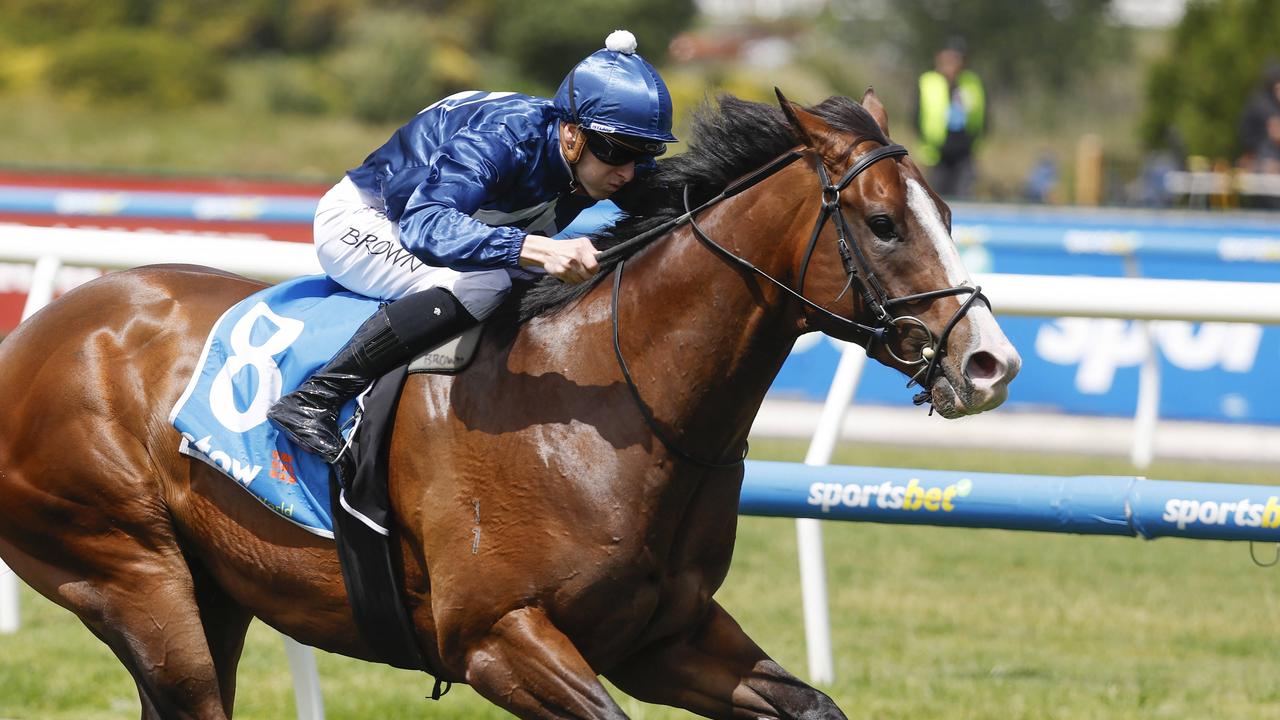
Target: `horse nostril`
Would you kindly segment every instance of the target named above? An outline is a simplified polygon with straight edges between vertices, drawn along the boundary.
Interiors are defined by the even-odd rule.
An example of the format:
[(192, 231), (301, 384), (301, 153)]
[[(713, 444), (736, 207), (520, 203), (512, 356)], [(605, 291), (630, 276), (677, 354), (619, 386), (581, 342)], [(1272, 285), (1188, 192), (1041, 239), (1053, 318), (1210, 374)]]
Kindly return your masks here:
[(991, 353), (984, 351), (977, 351), (970, 356), (965, 367), (965, 375), (972, 380), (987, 380), (997, 378), (1002, 370), (1002, 363)]

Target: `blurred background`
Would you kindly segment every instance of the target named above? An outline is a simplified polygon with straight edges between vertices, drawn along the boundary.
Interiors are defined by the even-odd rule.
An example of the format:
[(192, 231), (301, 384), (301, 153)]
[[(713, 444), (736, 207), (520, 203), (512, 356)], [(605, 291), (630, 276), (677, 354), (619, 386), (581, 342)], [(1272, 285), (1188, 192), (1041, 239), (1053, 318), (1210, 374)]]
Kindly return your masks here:
[[(987, 91), (989, 130), (978, 148), (974, 198), (993, 201), (1131, 205), (1176, 204), (1159, 170), (1254, 168), (1240, 125), (1269, 65), (1280, 62), (1280, 8), (1265, 0), (1033, 0), (1027, 2), (911, 0), (565, 0), (553, 3), (482, 0), (4, 0), (0, 10), (0, 164), (11, 167), (247, 174), (327, 182), (358, 162), (397, 125), (432, 100), (465, 88), (551, 94), (571, 63), (599, 46), (608, 30), (623, 26), (637, 33), (642, 53), (661, 68), (673, 92), (680, 127), (701, 99), (722, 92), (768, 101), (775, 85), (800, 101), (816, 102), (833, 93), (858, 97), (869, 84), (877, 87), (901, 142), (915, 140), (910, 112), (917, 77), (950, 40), (959, 38)], [(1230, 206), (1269, 204), (1264, 198), (1229, 190), (1213, 200)]]
[[(1274, 288), (1280, 281), (1280, 3), (1273, 0), (123, 0), (0, 0), (0, 240), (47, 248), (54, 262), (33, 268), (29, 254), (0, 254), (0, 337), (14, 328), (40, 291), (56, 294), (103, 272), (54, 258), (67, 236), (39, 233), (68, 226), (104, 249), (144, 234), (178, 245), (193, 235), (308, 244), (316, 200), (414, 112), (464, 88), (550, 95), (568, 69), (618, 27), (634, 31), (642, 54), (660, 68), (674, 96), (677, 135), (686, 136), (691, 112), (721, 92), (772, 103), (774, 86), (806, 105), (873, 87), (889, 111), (891, 134), (921, 160), (935, 154), (962, 169), (947, 187), (956, 241), (974, 273), (1239, 282)], [(855, 718), (1280, 718), (1280, 662), (1271, 629), (1280, 593), (1242, 543), (1134, 540), (827, 522), (837, 676), (829, 692)], [(977, 417), (946, 423), (912, 406), (902, 377), (879, 366), (866, 367), (831, 462), (1052, 475), (1145, 475), (1202, 482), (1280, 484), (1280, 317), (1260, 323), (1072, 316), (1058, 317), (999, 316), (1025, 363), (1004, 407)], [(23, 630), (0, 638), (0, 717), (76, 720), (137, 716), (134, 688), (112, 655), (63, 610), (23, 589)], [(718, 598), (783, 665), (805, 676), (794, 532), (788, 519), (743, 518), (731, 574)], [(752, 459), (802, 460), (844, 347), (826, 337), (808, 334), (797, 343), (752, 432)], [(436, 707), (421, 700), (429, 685), (413, 674), (322, 654), (320, 665), (330, 717), (499, 717), (464, 686)], [(290, 718), (295, 703), (279, 637), (256, 623), (242, 667), (237, 718)], [(930, 140), (919, 92), (929, 72), (956, 62), (958, 54), (984, 92), (982, 102)], [(632, 717), (684, 717), (622, 699)], [(1191, 298), (1211, 307), (1222, 298), (1205, 284)], [(997, 314), (1016, 299), (991, 292)]]

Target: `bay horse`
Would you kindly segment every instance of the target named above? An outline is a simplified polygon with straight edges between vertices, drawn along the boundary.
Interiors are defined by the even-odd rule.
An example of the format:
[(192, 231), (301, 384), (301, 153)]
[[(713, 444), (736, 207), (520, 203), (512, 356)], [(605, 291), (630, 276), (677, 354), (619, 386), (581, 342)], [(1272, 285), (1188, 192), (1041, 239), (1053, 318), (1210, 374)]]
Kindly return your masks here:
[[(781, 109), (730, 98), (699, 116), (688, 152), (662, 162), (645, 196), (647, 211), (600, 237), (607, 259), (595, 282), (574, 287), (549, 281), (510, 302), (521, 309), (491, 323), (473, 365), (459, 376), (413, 375), (404, 388), (390, 443), (389, 488), (407, 607), (421, 646), (448, 680), (468, 683), (487, 699), (521, 718), (623, 718), (599, 675), (634, 697), (711, 717), (844, 718), (831, 699), (778, 666), (712, 597), (728, 571), (734, 543), (746, 437), (767, 390), (799, 334), (818, 330), (865, 345), (874, 358), (913, 377), (932, 406), (949, 419), (1000, 405), (1021, 362), (962, 266), (949, 233), (950, 213), (901, 146), (890, 144), (884, 107), (870, 90), (860, 104), (838, 97), (806, 109), (780, 98)], [(230, 718), (238, 659), (253, 616), (307, 645), (358, 658), (376, 660), (354, 627), (334, 544), (284, 521), (207, 465), (182, 455), (166, 415), (185, 387), (210, 327), (229, 306), (262, 287), (258, 282), (194, 266), (156, 266), (114, 273), (69, 292), (22, 325), (0, 347), (0, 557), (33, 588), (72, 612), (115, 653), (136, 682), (144, 718)]]

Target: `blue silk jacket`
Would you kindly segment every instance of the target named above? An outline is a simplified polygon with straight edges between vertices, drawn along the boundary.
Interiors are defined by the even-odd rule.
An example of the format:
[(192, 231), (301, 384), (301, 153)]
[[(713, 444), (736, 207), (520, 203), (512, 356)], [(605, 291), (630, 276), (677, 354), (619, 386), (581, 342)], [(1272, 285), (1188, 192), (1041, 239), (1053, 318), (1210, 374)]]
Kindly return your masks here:
[(587, 196), (570, 194), (572, 177), (558, 145), (558, 115), (550, 100), (511, 93), (462, 92), (444, 99), (423, 110), (347, 175), (373, 204), (399, 224), (401, 241), (406, 249), (430, 265), (466, 271), (516, 266), (525, 236), (529, 233), (551, 236), (594, 202)]

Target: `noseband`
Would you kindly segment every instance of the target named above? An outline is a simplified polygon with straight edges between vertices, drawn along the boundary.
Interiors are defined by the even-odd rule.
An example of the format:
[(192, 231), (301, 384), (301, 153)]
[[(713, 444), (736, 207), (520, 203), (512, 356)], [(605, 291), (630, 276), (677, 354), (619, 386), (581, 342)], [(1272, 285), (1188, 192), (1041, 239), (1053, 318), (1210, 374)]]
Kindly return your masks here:
[[(599, 253), (597, 258), (603, 263), (686, 223), (700, 241), (729, 262), (758, 275), (838, 326), (866, 336), (865, 348), (869, 354), (877, 341), (883, 343), (887, 352), (898, 362), (917, 369), (906, 386), (920, 385), (921, 389), (912, 399), (917, 406), (930, 401), (931, 393), (950, 333), (978, 298), (991, 307), (980, 287), (964, 285), (891, 298), (871, 268), (843, 212), (840, 194), (857, 177), (881, 159), (908, 155), (906, 148), (896, 143), (879, 147), (860, 156), (846, 171), (838, 183), (833, 184), (821, 156), (814, 152), (814, 163), (822, 188), (822, 205), (800, 269), (798, 289), (793, 289), (712, 239), (697, 225), (696, 214), (761, 182), (802, 157), (804, 153), (791, 151), (725, 188), (721, 193), (694, 209), (689, 208), (689, 186), (684, 187), (685, 213), (652, 230)], [(852, 288), (856, 288), (873, 319), (869, 325), (843, 317), (814, 302), (803, 294), (804, 282), (818, 239), (826, 225), (833, 217), (838, 251), (848, 280), (836, 301)], [(658, 427), (656, 419), (642, 398), (621, 352), (618, 303), (625, 258), (617, 262), (613, 285), (611, 313), (615, 354), (625, 380), (650, 428), (669, 451), (694, 464), (712, 468), (725, 468), (738, 466), (746, 456), (745, 446), (739, 459), (728, 463), (712, 462), (693, 457), (681, 449)], [(907, 305), (961, 294), (968, 294), (936, 340), (926, 324), (914, 315), (895, 315), (892, 310)], [(894, 351), (889, 336), (908, 326), (919, 327), (927, 336), (916, 359), (904, 358)]]

